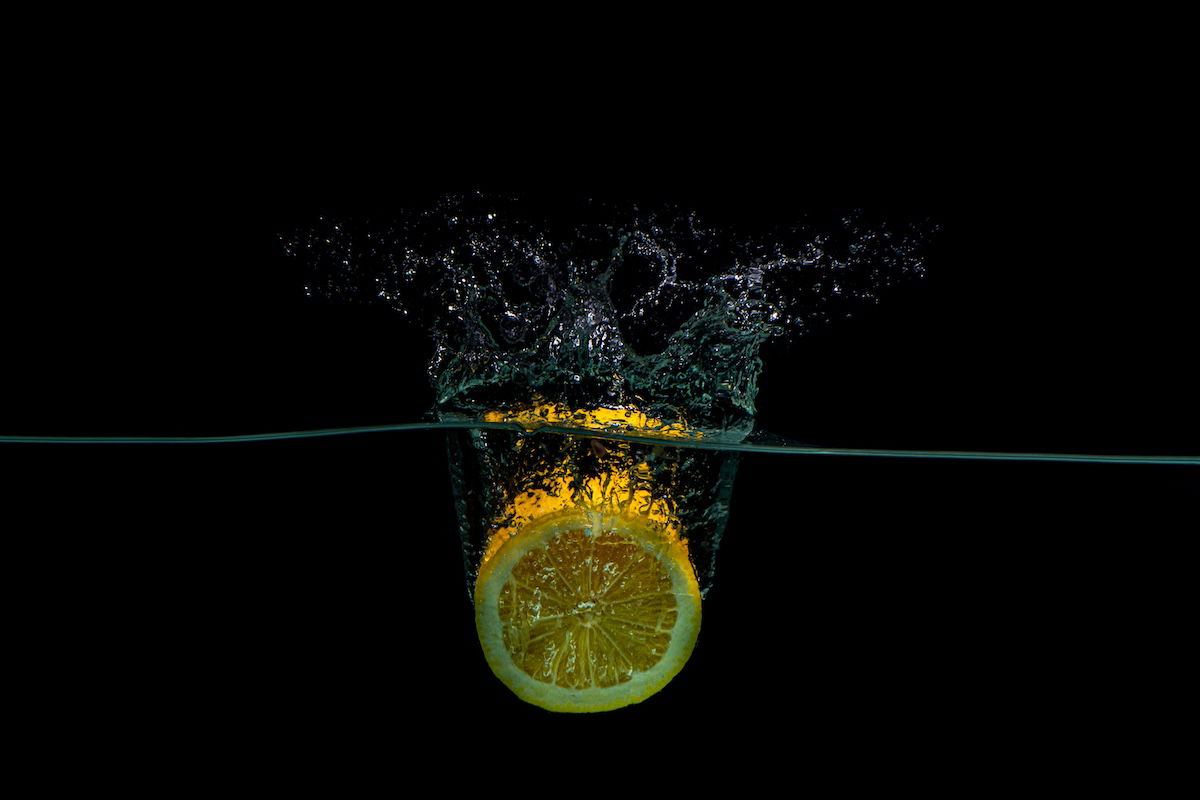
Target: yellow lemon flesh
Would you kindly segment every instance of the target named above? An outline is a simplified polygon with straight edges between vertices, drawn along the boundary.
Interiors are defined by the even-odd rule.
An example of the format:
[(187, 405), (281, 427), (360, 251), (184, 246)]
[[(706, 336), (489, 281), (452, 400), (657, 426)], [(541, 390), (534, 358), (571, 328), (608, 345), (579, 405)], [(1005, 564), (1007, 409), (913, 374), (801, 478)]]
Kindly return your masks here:
[(524, 701), (555, 712), (589, 712), (611, 710), (642, 701), (665, 686), (682, 669), (695, 644), (700, 625), (700, 591), (683, 542), (646, 517), (569, 508), (531, 521), (514, 534), (481, 566), (475, 589), (476, 626), (486, 659), (496, 676)]

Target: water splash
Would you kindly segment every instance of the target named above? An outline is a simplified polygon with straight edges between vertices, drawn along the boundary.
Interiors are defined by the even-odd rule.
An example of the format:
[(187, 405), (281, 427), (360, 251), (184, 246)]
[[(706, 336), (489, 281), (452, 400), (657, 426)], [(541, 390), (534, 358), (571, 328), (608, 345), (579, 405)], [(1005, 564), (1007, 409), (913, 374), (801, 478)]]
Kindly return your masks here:
[(714, 440), (741, 441), (752, 429), (763, 343), (772, 337), (793, 337), (878, 300), (890, 285), (924, 275), (924, 252), (935, 227), (927, 221), (893, 225), (859, 212), (827, 220), (798, 220), (795, 225), (758, 232), (706, 225), (696, 212), (667, 206), (650, 209), (588, 201), (566, 208), (549, 208), (518, 198), (475, 194), (446, 197), (432, 206), (386, 221), (320, 219), (316, 225), (284, 237), (286, 251), (304, 260), (309, 295), (337, 301), (385, 303), (431, 333), (435, 347), (428, 371), (441, 417), (478, 417), (503, 405), (551, 402), (574, 408), (635, 407), (658, 419), (682, 421)]

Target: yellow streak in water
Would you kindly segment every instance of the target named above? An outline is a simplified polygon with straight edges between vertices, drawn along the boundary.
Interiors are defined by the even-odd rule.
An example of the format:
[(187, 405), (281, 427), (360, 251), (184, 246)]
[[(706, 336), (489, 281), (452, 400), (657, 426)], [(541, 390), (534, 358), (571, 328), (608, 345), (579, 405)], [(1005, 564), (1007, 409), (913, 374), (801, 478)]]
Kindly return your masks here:
[(538, 402), (534, 406), (503, 411), (492, 411), (484, 413), (484, 422), (516, 422), (531, 432), (547, 425), (574, 427), (601, 432), (634, 434), (672, 438), (702, 438), (701, 432), (689, 429), (683, 422), (667, 422), (650, 417), (637, 409), (600, 407), (593, 409), (573, 410), (559, 403)]

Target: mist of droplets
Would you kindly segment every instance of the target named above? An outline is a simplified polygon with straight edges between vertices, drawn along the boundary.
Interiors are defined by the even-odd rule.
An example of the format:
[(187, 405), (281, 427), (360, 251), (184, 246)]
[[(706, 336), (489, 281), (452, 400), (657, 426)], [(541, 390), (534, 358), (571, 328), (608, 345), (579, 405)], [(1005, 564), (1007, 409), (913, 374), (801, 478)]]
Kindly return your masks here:
[(695, 212), (671, 207), (647, 209), (585, 202), (566, 208), (546, 208), (515, 198), (474, 194), (444, 198), (434, 205), (385, 220), (319, 220), (284, 237), (285, 250), (305, 262), (308, 294), (333, 301), (383, 303), (431, 334), (434, 346), (428, 372), (441, 410), (470, 414), (533, 395), (581, 408), (604, 403), (634, 404), (661, 418), (685, 418), (695, 426), (742, 436), (752, 423), (762, 343), (772, 337), (795, 337), (879, 301), (889, 287), (924, 275), (924, 253), (935, 227), (926, 222), (889, 223), (859, 212), (817, 224), (805, 221), (768, 231), (746, 232), (706, 225)]

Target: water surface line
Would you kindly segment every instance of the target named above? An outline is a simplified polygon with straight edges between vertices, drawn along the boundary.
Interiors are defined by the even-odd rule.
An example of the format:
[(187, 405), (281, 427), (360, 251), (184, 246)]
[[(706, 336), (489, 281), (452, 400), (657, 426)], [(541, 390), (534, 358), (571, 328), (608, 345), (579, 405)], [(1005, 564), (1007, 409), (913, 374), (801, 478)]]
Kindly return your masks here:
[(665, 446), (752, 453), (823, 456), (1071, 463), (1104, 463), (1200, 466), (1200, 456), (1100, 454), (850, 448), (820, 447), (787, 442), (722, 442), (709, 439), (669, 438), (548, 425), (530, 431), (515, 423), (460, 420), (248, 434), (199, 436), (18, 436), (0, 435), (0, 444), (119, 445), (164, 445), (231, 444), (440, 429), (503, 430), (529, 434), (547, 433), (610, 439)]

